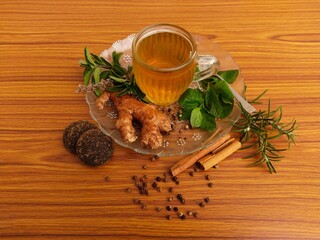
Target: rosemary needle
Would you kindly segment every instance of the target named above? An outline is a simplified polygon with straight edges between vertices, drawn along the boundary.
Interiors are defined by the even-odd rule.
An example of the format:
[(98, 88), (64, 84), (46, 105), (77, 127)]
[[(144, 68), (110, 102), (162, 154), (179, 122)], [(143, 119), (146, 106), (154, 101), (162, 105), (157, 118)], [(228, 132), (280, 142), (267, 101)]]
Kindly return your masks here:
[[(289, 149), (291, 143), (295, 144), (295, 136), (294, 131), (297, 127), (297, 122), (294, 120), (287, 124), (282, 123), (282, 108), (281, 106), (271, 111), (271, 104), (269, 99), (267, 107), (267, 110), (260, 110), (252, 114), (248, 113), (240, 103), (242, 118), (235, 123), (234, 122), (235, 131), (240, 132), (240, 141), (243, 143), (249, 143), (241, 149), (255, 148), (255, 152), (245, 157), (245, 159), (252, 158), (258, 159), (248, 166), (253, 166), (260, 165), (265, 163), (270, 173), (275, 173), (277, 172), (273, 164), (276, 161), (280, 161), (283, 156), (278, 153), (284, 151), (288, 148), (277, 148), (272, 142), (272, 140), (285, 136), (287, 139)], [(256, 103), (266, 92), (265, 91), (257, 97), (252, 102)]]

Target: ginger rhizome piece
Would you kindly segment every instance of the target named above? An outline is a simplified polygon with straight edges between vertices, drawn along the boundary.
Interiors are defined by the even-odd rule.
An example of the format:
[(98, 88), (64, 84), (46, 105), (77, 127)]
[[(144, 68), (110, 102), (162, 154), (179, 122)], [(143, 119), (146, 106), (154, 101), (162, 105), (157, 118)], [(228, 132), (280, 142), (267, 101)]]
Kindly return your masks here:
[(152, 149), (156, 149), (162, 146), (163, 140), (163, 136), (161, 135), (161, 131), (167, 132), (171, 131), (171, 122), (169, 116), (162, 112), (158, 110), (155, 106), (151, 104), (147, 104), (140, 101), (130, 95), (126, 95), (118, 97), (116, 93), (110, 93), (106, 91), (101, 94), (101, 95), (96, 101), (96, 105), (98, 109), (102, 110), (109, 99), (113, 102), (118, 112), (118, 117), (116, 121), (115, 126), (120, 132), (124, 141), (130, 142), (134, 142), (137, 138), (136, 132), (132, 124), (133, 119), (137, 120), (141, 123), (142, 127), (141, 134), (141, 144), (144, 146), (148, 146)]

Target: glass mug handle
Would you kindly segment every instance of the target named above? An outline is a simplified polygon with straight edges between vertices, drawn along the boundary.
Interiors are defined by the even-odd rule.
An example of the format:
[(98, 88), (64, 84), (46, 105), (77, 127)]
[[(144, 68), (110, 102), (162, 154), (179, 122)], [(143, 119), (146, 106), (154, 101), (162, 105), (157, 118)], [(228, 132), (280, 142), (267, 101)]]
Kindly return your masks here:
[(197, 57), (197, 61), (198, 65), (197, 68), (200, 70), (196, 72), (194, 76), (193, 82), (197, 82), (205, 79), (208, 78), (217, 73), (220, 67), (220, 63), (218, 59), (215, 56), (211, 55), (200, 55)]

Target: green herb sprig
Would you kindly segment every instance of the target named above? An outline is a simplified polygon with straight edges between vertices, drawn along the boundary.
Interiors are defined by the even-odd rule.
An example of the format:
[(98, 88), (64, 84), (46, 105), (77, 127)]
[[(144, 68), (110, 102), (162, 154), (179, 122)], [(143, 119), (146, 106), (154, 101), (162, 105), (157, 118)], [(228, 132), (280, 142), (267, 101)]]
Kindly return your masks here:
[[(98, 97), (101, 93), (100, 89), (109, 91), (110, 92), (117, 92), (119, 96), (127, 94), (132, 94), (143, 100), (145, 99), (145, 95), (140, 89), (137, 85), (132, 71), (132, 66), (125, 68), (120, 64), (120, 60), (123, 53), (114, 51), (112, 54), (112, 61), (110, 62), (105, 59), (94, 54), (89, 52), (88, 48), (84, 48), (84, 54), (85, 60), (80, 61), (80, 66), (85, 68), (83, 73), (84, 83), (85, 86), (94, 86), (92, 89)], [(101, 84), (103, 80), (108, 80), (110, 84), (105, 85)]]
[[(255, 152), (245, 157), (245, 159), (256, 158), (257, 160), (248, 166), (257, 166), (265, 163), (270, 173), (275, 173), (277, 172), (273, 164), (276, 161), (280, 161), (283, 156), (278, 153), (288, 149), (292, 143), (295, 144), (295, 139), (296, 135), (294, 133), (297, 127), (297, 122), (294, 120), (287, 124), (282, 123), (282, 108), (281, 106), (271, 111), (271, 104), (269, 99), (267, 107), (267, 110), (260, 110), (252, 114), (248, 113), (240, 104), (242, 114), (242, 118), (233, 124), (237, 132), (241, 132), (240, 141), (243, 143), (249, 143), (241, 149), (255, 148)], [(287, 137), (288, 148), (277, 148), (271, 141), (283, 136)], [(266, 90), (250, 103), (258, 103), (257, 101), (266, 93)]]
[[(212, 131), (216, 128), (216, 124), (215, 119), (227, 117), (232, 111), (234, 103), (234, 97), (228, 86), (228, 82), (230, 84), (234, 82), (237, 78), (239, 71), (237, 70), (218, 71), (219, 78), (218, 76), (213, 76), (199, 83), (203, 91), (199, 89), (189, 89), (179, 98), (179, 103), (182, 108), (182, 120), (189, 120), (192, 127), (198, 127), (207, 131)], [(222, 77), (224, 80), (219, 79)]]

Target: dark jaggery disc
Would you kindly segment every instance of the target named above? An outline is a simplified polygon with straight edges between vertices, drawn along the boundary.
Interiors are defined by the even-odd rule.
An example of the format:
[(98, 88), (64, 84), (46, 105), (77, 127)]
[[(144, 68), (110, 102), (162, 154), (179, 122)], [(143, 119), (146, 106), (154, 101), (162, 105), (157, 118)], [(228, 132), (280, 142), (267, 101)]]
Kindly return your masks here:
[(96, 126), (87, 121), (79, 120), (79, 121), (71, 123), (70, 125), (65, 128), (63, 135), (63, 141), (64, 145), (70, 152), (75, 153), (76, 153), (76, 145), (78, 140), (83, 133), (91, 129), (96, 129)]
[(78, 140), (76, 147), (76, 152), (81, 161), (85, 164), (91, 166), (98, 166), (103, 164), (107, 162), (111, 157), (113, 153), (113, 143), (111, 138), (103, 133), (100, 129), (91, 129), (82, 134)]

